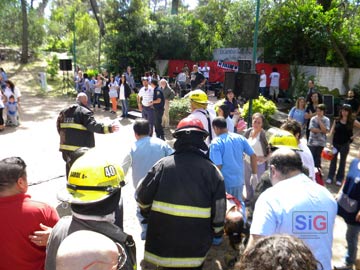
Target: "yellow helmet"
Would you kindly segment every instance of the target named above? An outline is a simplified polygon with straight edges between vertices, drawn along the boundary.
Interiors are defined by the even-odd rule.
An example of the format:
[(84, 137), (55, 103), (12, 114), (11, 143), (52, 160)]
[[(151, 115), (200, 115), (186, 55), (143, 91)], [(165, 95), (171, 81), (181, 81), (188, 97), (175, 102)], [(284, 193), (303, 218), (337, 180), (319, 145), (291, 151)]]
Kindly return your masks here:
[(199, 89), (191, 91), (184, 97), (186, 97), (190, 98), (190, 100), (195, 102), (198, 103), (203, 104), (207, 104), (208, 102), (208, 98), (207, 94), (203, 91)]
[(125, 185), (124, 177), (124, 173), (120, 165), (114, 162), (104, 159), (104, 157), (92, 149), (87, 152), (82, 156), (77, 159), (71, 167), (68, 178), (67, 188), (58, 193), (58, 200), (76, 204), (85, 204), (102, 201)]
[(271, 136), (268, 143), (272, 148), (276, 148), (285, 147), (289, 148), (293, 150), (302, 150), (298, 147), (298, 143), (294, 135), (287, 131), (283, 130), (277, 130), (276, 133)]

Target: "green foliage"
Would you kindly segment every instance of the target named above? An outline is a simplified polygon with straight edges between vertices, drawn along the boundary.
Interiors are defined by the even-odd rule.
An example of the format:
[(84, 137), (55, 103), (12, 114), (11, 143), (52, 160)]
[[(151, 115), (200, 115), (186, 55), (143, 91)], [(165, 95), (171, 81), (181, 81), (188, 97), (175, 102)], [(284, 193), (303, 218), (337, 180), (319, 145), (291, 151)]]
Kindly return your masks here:
[(137, 103), (137, 95), (136, 93), (132, 93), (129, 98), (129, 106), (132, 108), (136, 108), (136, 109), (138, 108)]
[(299, 65), (295, 65), (293, 66), (292, 66), (290, 71), (293, 79), (290, 87), (288, 91), (289, 91), (289, 95), (291, 98), (292, 96), (294, 101), (299, 97), (301, 96), (306, 97), (306, 96), (308, 89), (308, 80), (311, 79), (306, 76), (306, 72), (301, 72), (298, 66)]
[(93, 76), (96, 77), (97, 75), (98, 73), (99, 75), (99, 71), (95, 69), (88, 69), (84, 72), (89, 76), (87, 77), (92, 78)]
[(59, 68), (59, 60), (56, 54), (52, 56), (52, 58), (47, 60), (47, 67), (46, 71), (50, 76), (50, 80), (54, 80), (57, 74), (58, 74)]
[[(262, 96), (258, 96), (260, 97), (257, 99), (253, 99), (252, 108), (252, 114), (258, 112), (264, 115), (265, 119), (269, 121), (270, 116), (274, 114), (277, 108), (274, 102), (270, 100), (268, 100)], [(249, 109), (249, 100), (248, 102), (244, 104), (243, 109), (242, 116), (244, 119), (248, 119)]]
[(171, 122), (177, 124), (180, 120), (184, 118), (190, 114), (190, 103), (188, 99), (186, 98), (176, 98), (170, 103), (169, 114), (169, 115)]

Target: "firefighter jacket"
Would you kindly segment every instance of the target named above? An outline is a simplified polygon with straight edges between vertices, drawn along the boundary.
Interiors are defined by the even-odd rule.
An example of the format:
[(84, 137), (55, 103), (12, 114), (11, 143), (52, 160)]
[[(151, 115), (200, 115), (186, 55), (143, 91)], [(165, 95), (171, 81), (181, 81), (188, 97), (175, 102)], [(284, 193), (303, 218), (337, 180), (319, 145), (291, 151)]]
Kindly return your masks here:
[(224, 182), (221, 173), (213, 163), (200, 151), (196, 149), (176, 152), (172, 155), (164, 158), (153, 166), (136, 190), (136, 198), (142, 214), (148, 221), (148, 227), (146, 237), (144, 260), (159, 266), (176, 268), (197, 267), (202, 265), (209, 250), (214, 236), (222, 236), (226, 207)]
[(74, 151), (81, 147), (87, 147), (91, 148), (95, 146), (95, 142), (94, 133), (111, 133), (112, 129), (111, 125), (105, 125), (101, 123), (97, 123), (93, 116), (93, 112), (87, 107), (81, 104), (75, 104), (61, 111), (58, 117), (57, 122), (57, 129), (59, 133), (60, 137), (60, 151)]

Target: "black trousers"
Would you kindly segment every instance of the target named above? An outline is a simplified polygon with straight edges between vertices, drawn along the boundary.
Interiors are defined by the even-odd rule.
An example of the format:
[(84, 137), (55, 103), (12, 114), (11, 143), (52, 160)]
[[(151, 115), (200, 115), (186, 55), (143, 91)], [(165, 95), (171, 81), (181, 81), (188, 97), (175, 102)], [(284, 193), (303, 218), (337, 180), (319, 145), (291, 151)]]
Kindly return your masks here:
[(103, 95), (105, 107), (105, 110), (110, 110), (110, 100), (109, 93), (109, 89), (107, 88), (105, 89), (104, 87), (103, 91)]
[(162, 119), (164, 112), (164, 110), (159, 110), (155, 109), (154, 111), (154, 115), (155, 121), (154, 121), (156, 136), (159, 138), (164, 140), (165, 139), (164, 135), (164, 131), (162, 125)]

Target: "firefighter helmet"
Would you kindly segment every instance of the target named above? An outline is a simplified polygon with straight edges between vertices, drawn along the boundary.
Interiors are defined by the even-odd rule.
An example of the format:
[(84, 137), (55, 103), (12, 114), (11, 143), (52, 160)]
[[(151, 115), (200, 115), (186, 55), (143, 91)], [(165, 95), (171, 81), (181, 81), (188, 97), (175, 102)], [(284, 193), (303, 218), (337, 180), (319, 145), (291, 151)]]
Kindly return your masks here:
[(294, 135), (287, 131), (283, 130), (278, 130), (277, 132), (270, 137), (269, 142), (270, 147), (274, 148), (278, 148), (285, 147), (295, 150), (301, 151), (301, 150), (298, 145), (298, 143)]
[(84, 204), (102, 201), (107, 198), (112, 194), (118, 191), (121, 187), (125, 185), (124, 177), (124, 173), (120, 165), (105, 158), (92, 148), (82, 156), (77, 159), (71, 167), (68, 178), (67, 188), (58, 193), (58, 198), (63, 201), (75, 204)]
[(200, 120), (190, 116), (187, 117), (183, 119), (179, 122), (175, 131), (173, 134), (173, 135), (176, 139), (180, 133), (181, 134), (184, 133), (189, 134), (192, 132), (197, 132), (204, 133), (202, 134), (206, 137), (209, 135), (207, 131), (205, 130), (203, 125), (201, 121)]
[(203, 104), (207, 104), (208, 102), (208, 98), (207, 94), (203, 91), (199, 89), (191, 91), (184, 97), (188, 97), (191, 101), (193, 101), (197, 103)]

